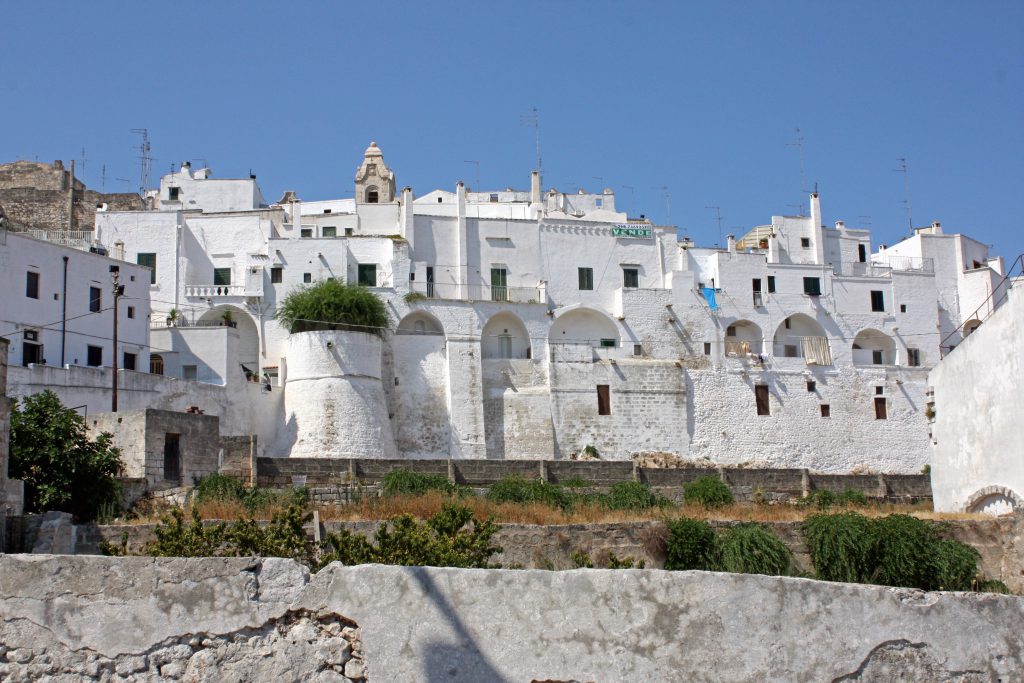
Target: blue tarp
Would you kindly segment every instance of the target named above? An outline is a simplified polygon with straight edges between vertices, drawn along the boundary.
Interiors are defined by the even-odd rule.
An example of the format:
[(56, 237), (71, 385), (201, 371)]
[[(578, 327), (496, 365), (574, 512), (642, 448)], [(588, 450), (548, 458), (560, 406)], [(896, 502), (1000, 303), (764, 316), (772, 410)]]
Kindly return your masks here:
[(718, 310), (718, 306), (716, 300), (716, 292), (714, 288), (705, 287), (701, 289), (703, 295), (708, 304), (709, 308), (713, 311)]

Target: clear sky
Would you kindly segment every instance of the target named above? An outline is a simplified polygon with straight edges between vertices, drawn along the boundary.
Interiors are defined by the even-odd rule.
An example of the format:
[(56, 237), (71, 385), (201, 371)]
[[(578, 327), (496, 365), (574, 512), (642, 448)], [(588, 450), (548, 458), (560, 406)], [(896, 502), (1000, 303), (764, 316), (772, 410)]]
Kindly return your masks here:
[[(269, 202), (291, 188), (306, 200), (351, 196), (354, 171), (369, 140), (377, 140), (399, 183), (420, 194), (464, 180), (474, 187), (478, 168), (482, 189), (525, 188), (536, 161), (534, 130), (522, 122), (532, 108), (538, 109), (545, 185), (562, 191), (614, 189), (620, 208), (678, 226), (704, 246), (719, 240), (714, 208), (720, 206), (723, 235), (766, 223), (773, 214), (794, 214), (817, 183), (826, 220), (873, 228), (876, 244), (892, 243), (909, 232), (900, 157), (907, 159), (913, 224), (942, 220), (945, 229), (975, 236), (1009, 259), (1024, 250), (1024, 2), (611, 2), (259, 2), (34, 2), (3, 3), (0, 67), (0, 160), (86, 158), (81, 178), (92, 187), (114, 192), (137, 188), (139, 173), (132, 128), (149, 128), (155, 160), (151, 182), (183, 160), (210, 164), (216, 177), (244, 177), (252, 170)], [(805, 179), (802, 186), (798, 137), (802, 138)]]

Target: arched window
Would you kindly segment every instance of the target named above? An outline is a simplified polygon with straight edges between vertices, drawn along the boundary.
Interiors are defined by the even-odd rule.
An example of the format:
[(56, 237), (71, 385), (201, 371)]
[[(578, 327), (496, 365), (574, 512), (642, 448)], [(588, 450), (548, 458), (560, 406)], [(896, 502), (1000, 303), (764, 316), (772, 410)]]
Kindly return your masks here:
[(366, 195), (366, 203), (379, 203), (379, 192), (375, 187), (367, 188)]
[(164, 362), (162, 356), (158, 354), (151, 354), (150, 359), (150, 374), (163, 375), (164, 373)]

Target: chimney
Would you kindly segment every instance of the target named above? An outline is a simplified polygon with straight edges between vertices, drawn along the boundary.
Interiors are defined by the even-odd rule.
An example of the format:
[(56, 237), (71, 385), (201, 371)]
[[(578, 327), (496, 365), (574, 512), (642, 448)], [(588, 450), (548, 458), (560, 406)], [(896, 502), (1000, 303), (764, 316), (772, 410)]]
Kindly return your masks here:
[(541, 203), (541, 182), (540, 173), (534, 170), (531, 174), (531, 192), (530, 203)]
[(725, 237), (727, 237), (727, 251), (731, 253), (736, 253), (736, 242), (734, 234), (730, 234)]
[(71, 232), (74, 228), (74, 191), (75, 169), (75, 162), (73, 158), (70, 162), (70, 171), (67, 176), (69, 181), (67, 188), (68, 192), (67, 203), (67, 230)]
[(837, 220), (835, 223), (835, 228), (841, 230), (845, 228), (845, 222), (842, 220)]
[(402, 189), (401, 194), (400, 223), (402, 236), (408, 241), (409, 246), (410, 256), (414, 247), (414, 197), (411, 187), (406, 186)]

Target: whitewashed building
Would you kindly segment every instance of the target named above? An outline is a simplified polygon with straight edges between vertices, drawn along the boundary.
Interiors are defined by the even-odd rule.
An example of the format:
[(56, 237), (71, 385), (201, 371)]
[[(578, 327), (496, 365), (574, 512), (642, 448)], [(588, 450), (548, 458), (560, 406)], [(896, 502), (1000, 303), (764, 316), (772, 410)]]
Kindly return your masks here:
[[(890, 248), (873, 250), (868, 231), (822, 224), (819, 197), (811, 195), (809, 216), (775, 218), (721, 249), (701, 248), (677, 237), (677, 230), (617, 211), (613, 191), (567, 194), (544, 188), (535, 172), (528, 191), (471, 192), (463, 184), (415, 197), (410, 187), (399, 190), (379, 148), (371, 144), (356, 172), (353, 198), (306, 202), (292, 191), (268, 206), (254, 179), (220, 180), (187, 165), (162, 178), (149, 210), (98, 214), (95, 237), (119, 256), (154, 269), (152, 346), (168, 350), (152, 360), (152, 371), (216, 386), (252, 379), (287, 398), (241, 414), (259, 415), (263, 453), (287, 456), (300, 442), (302, 455), (366, 456), (319, 433), (360, 428), (371, 414), (388, 437), (378, 455), (437, 458), (570, 458), (592, 445), (606, 459), (627, 459), (641, 452), (664, 452), (722, 463), (749, 462), (839, 472), (857, 469), (915, 473), (929, 460), (925, 373), (940, 357), (940, 340), (951, 346), (984, 283), (997, 283), (1003, 265), (979, 244), (959, 235), (943, 235), (937, 224)], [(371, 376), (384, 397), (333, 401), (327, 417), (323, 393), (290, 388), (289, 348), (305, 348), (273, 319), (278, 301), (294, 287), (330, 278), (363, 283), (384, 298), (393, 322), (381, 345), (379, 370), (369, 373), (353, 355), (312, 353), (294, 361), (307, 388), (313, 369), (342, 382)], [(227, 397), (230, 404), (252, 399), (244, 392)], [(316, 368), (329, 356), (337, 359), (336, 368)], [(319, 343), (347, 344), (343, 336)]]

